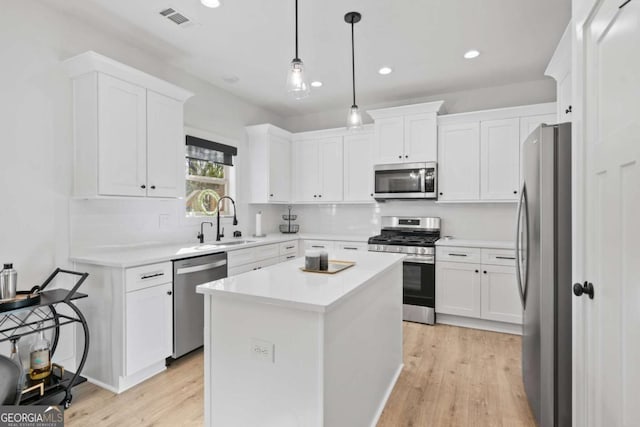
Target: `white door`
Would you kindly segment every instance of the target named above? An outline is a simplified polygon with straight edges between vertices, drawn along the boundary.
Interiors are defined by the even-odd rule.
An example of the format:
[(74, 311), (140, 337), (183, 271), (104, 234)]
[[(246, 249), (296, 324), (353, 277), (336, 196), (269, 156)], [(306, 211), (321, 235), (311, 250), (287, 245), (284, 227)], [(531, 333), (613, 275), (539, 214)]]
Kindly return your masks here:
[(481, 316), (483, 319), (513, 323), (522, 324), (522, 307), (517, 289), (515, 267), (511, 266), (483, 265), (482, 264), (481, 301)]
[(374, 178), (373, 174), (372, 149), (372, 134), (358, 134), (348, 135), (343, 137), (344, 162), (344, 201), (373, 201), (373, 184)]
[(436, 312), (439, 313), (471, 317), (479, 318), (481, 314), (481, 276), (479, 264), (450, 262), (443, 262), (441, 261), (436, 263)]
[(520, 136), (520, 125), (518, 117), (510, 119), (481, 121), (481, 135), (480, 162), (481, 180), (480, 199), (485, 200), (516, 200), (519, 190)]
[[(558, 123), (558, 116), (555, 114), (547, 114), (545, 115), (540, 115), (520, 117), (520, 151), (522, 154), (522, 146), (528, 137), (536, 128), (542, 124), (554, 124)], [(520, 155), (519, 167), (520, 169), (520, 183), (518, 186), (518, 191), (522, 188), (522, 184), (524, 180), (523, 171), (522, 155)]]
[(318, 195), (318, 201), (323, 202), (343, 201), (343, 146), (342, 137), (334, 137), (332, 138), (324, 138), (318, 142), (320, 181), (320, 191)]
[(100, 73), (98, 80), (98, 190), (100, 195), (140, 196), (146, 196), (146, 148), (147, 132), (146, 109), (146, 89)]
[(584, 28), (584, 77), (583, 125), (584, 139), (576, 142), (585, 146), (584, 206), (578, 206), (578, 215), (584, 215), (584, 240), (584, 259), (577, 279), (594, 284), (594, 300), (586, 296), (574, 297), (574, 308), (584, 316), (581, 322), (574, 322), (574, 333), (585, 340), (586, 348), (575, 348), (574, 363), (578, 357), (584, 360), (585, 370), (577, 372), (576, 404), (586, 412), (585, 420), (577, 421), (586, 426), (619, 426), (630, 427), (640, 425), (640, 225), (640, 109), (640, 0), (632, 0), (620, 9), (621, 0), (598, 1)]
[(399, 163), (403, 161), (404, 157), (404, 117), (394, 117), (375, 120), (374, 126), (375, 132), (375, 164), (395, 163)]
[(296, 189), (296, 200), (301, 202), (318, 201), (318, 197), (320, 192), (319, 187), (319, 167), (318, 154), (319, 152), (317, 139), (316, 140), (302, 141), (294, 143), (294, 161), (295, 173), (293, 182)]
[(162, 284), (126, 293), (126, 364), (125, 369), (126, 375), (131, 375), (155, 363), (161, 362), (172, 354), (173, 321), (172, 300), (172, 283)]
[(183, 108), (183, 103), (172, 98), (147, 90), (147, 195), (153, 197), (184, 197), (185, 185), (185, 146)]
[(271, 202), (287, 202), (291, 200), (291, 143), (284, 138), (273, 135), (269, 135), (269, 149), (269, 200)]
[(480, 164), (479, 160), (480, 150), (480, 144), (479, 121), (460, 124), (449, 124), (439, 125), (438, 132), (438, 199), (442, 201), (471, 200), (478, 200), (480, 187)]
[(424, 162), (437, 160), (437, 127), (435, 114), (431, 113), (424, 113), (405, 116), (404, 121), (404, 162)]

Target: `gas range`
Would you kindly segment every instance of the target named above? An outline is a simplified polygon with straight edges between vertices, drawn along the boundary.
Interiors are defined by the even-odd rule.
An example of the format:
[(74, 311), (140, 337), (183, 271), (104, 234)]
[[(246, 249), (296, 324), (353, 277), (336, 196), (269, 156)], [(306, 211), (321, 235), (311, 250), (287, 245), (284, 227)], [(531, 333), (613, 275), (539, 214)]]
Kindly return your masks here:
[(440, 238), (440, 218), (426, 217), (386, 217), (382, 218), (382, 227), (381, 234), (368, 238), (368, 251), (403, 253), (408, 255), (403, 262), (403, 320), (431, 324), (435, 324), (435, 242)]
[(368, 241), (368, 251), (402, 253), (421, 256), (428, 255), (434, 256), (435, 252), (435, 242), (440, 238), (440, 218), (434, 218), (424, 217), (420, 218), (412, 217), (382, 217), (382, 229), (381, 234), (371, 237)]

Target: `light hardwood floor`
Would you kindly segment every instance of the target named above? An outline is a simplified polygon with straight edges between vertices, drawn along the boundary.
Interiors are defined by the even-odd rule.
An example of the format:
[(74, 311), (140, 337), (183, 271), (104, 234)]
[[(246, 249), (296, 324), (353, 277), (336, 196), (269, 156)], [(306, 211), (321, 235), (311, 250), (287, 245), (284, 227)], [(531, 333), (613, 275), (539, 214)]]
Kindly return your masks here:
[[(524, 392), (520, 371), (520, 337), (509, 335), (441, 325), (430, 326), (404, 322), (404, 368), (381, 417), (378, 427), (503, 426), (535, 426)], [(75, 389), (73, 403), (65, 413), (65, 426), (119, 427), (124, 426), (201, 426), (203, 422), (203, 409), (202, 352), (197, 352), (175, 363), (170, 369), (119, 395), (101, 389), (91, 384), (82, 384)]]

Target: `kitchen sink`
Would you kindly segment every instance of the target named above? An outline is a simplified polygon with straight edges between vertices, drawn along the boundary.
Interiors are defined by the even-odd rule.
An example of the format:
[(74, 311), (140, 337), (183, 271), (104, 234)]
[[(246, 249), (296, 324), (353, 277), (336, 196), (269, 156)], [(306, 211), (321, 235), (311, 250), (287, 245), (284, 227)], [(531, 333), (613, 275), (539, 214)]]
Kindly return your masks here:
[(227, 246), (232, 246), (242, 244), (254, 243), (256, 241), (248, 240), (235, 240), (237, 241), (222, 242), (214, 244), (204, 244), (197, 246), (196, 246), (192, 249), (199, 250), (208, 250), (229, 247)]

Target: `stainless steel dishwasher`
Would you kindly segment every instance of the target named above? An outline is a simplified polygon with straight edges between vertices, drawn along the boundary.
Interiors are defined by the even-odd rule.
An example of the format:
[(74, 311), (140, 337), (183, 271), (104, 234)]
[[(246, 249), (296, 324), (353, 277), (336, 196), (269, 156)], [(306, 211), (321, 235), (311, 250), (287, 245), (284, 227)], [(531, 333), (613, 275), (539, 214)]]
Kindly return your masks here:
[(201, 284), (227, 277), (227, 254), (224, 252), (173, 261), (173, 359), (178, 358), (202, 346), (204, 342), (204, 296), (196, 293), (196, 287)]

